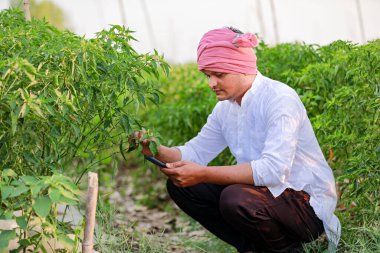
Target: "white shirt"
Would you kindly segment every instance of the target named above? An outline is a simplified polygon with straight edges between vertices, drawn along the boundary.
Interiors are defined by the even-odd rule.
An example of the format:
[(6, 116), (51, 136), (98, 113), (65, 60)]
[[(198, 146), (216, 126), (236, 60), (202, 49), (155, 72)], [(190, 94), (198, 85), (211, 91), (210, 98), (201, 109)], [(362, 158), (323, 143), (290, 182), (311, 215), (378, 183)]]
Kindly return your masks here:
[(178, 147), (182, 155), (182, 160), (192, 161), (203, 165), (207, 164), (228, 146), (231, 152), (236, 159), (238, 164), (250, 162), (255, 186), (267, 186), (274, 197), (278, 196), (287, 188), (291, 188), (297, 191), (303, 190), (310, 195), (310, 203), (316, 214), (323, 222), (325, 230), (330, 242), (330, 250), (334, 251), (340, 237), (340, 223), (334, 212), (337, 201), (334, 176), (322, 153), (303, 104), (295, 91), (283, 83), (265, 77), (258, 73), (251, 87), (244, 96), (240, 107), (236, 102), (226, 101), (218, 102), (198, 135), (182, 146)]

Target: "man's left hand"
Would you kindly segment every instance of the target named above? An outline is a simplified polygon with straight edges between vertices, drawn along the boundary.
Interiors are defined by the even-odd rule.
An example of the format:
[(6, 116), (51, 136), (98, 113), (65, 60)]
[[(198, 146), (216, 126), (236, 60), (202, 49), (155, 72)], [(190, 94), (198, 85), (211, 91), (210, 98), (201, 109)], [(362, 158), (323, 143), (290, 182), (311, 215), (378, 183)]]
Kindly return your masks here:
[(199, 164), (187, 161), (180, 161), (172, 163), (167, 163), (167, 168), (162, 168), (161, 171), (170, 178), (174, 185), (178, 187), (187, 187), (195, 185), (201, 183), (203, 183), (204, 179), (205, 170), (205, 166), (199, 165)]

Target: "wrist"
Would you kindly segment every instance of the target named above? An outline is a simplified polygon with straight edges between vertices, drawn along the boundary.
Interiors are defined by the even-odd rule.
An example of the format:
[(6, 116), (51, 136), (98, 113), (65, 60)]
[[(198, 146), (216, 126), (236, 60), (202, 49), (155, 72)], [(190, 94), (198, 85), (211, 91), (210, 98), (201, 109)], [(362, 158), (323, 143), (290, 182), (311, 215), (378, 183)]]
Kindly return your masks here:
[(202, 183), (208, 183), (209, 181), (209, 173), (210, 167), (206, 166), (201, 166), (200, 172), (201, 180)]

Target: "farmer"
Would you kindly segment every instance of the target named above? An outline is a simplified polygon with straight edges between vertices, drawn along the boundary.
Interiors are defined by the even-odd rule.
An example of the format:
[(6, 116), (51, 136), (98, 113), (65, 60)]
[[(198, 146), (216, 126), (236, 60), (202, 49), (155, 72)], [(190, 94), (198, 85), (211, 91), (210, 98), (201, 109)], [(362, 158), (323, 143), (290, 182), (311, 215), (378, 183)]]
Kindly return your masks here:
[[(161, 171), (168, 177), (167, 188), (170, 196), (181, 209), (222, 240), (234, 246), (240, 252), (302, 252), (302, 243), (314, 240), (325, 232), (329, 241), (330, 251), (334, 251), (339, 240), (340, 232), (340, 222), (334, 214), (337, 198), (333, 174), (322, 153), (304, 107), (297, 93), (287, 85), (264, 76), (257, 70), (255, 53), (253, 49), (258, 43), (255, 35), (232, 28), (224, 28), (208, 31), (202, 38), (198, 47), (198, 68), (209, 78), (209, 87), (215, 92), (218, 102), (198, 135), (182, 146), (176, 147), (159, 146), (156, 157), (168, 166)], [(206, 165), (222, 151), (228, 146), (238, 164), (230, 166), (208, 166)], [(146, 140), (141, 142), (144, 155), (152, 155), (148, 146), (150, 142)], [(142, 133), (136, 132), (135, 137), (140, 137)]]

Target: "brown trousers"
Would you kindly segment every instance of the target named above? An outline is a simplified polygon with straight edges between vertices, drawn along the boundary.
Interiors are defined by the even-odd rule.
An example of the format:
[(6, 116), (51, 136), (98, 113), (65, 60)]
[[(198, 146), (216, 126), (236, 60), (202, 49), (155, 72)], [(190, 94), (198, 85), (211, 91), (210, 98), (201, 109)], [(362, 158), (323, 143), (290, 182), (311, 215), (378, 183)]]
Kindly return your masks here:
[(242, 184), (237, 184), (226, 186), (207, 184), (200, 184), (190, 187), (183, 188), (177, 187), (168, 179), (167, 186), (169, 194), (175, 203), (186, 213), (219, 238), (233, 246), (240, 252), (252, 251), (257, 252), (302, 252), (302, 243), (312, 241), (324, 232), (323, 224), (315, 214), (309, 203), (309, 196), (306, 192), (287, 189), (275, 199), (267, 187), (260, 187)]

